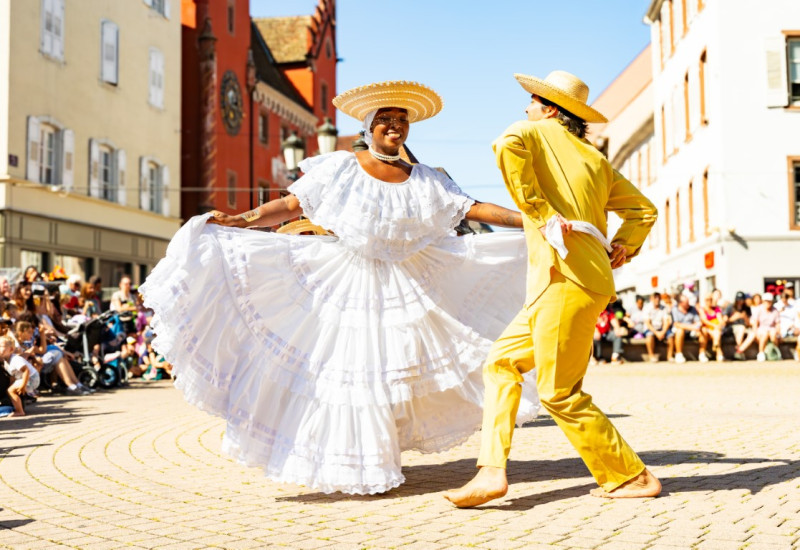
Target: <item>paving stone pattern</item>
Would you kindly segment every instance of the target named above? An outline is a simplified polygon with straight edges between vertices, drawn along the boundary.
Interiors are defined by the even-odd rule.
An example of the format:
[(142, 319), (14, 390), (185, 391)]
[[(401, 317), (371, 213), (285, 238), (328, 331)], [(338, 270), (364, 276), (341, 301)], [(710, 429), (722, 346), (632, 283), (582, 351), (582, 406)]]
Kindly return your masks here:
[(800, 363), (785, 361), (777, 363), (671, 364), (633, 364), (593, 367), (584, 385), (664, 484), (664, 495), (657, 499), (609, 501), (587, 495), (595, 484), (559, 429), (547, 415), (517, 430), (509, 468), (510, 492), (505, 498), (479, 509), (456, 510), (442, 498), (441, 491), (464, 484), (473, 474), (479, 441), (477, 434), (461, 447), (437, 455), (403, 454), (406, 484), (388, 494), (368, 497), (323, 494), (266, 480), (259, 470), (236, 465), (219, 452), (224, 423), (187, 405), (169, 382), (134, 382), (130, 387), (82, 398), (43, 397), (26, 418), (0, 420), (0, 548), (158, 548), (169, 549), (218, 548), (443, 549), (447, 548), (524, 549), (556, 548), (748, 550), (800, 548)]

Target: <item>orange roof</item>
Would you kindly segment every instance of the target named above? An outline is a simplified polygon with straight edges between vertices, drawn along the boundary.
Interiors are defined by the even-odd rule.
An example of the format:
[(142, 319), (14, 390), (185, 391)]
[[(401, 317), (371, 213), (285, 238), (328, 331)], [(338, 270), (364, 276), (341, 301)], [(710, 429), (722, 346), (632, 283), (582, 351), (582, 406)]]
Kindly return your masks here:
[(305, 61), (310, 46), (309, 42), (310, 38), (308, 30), (313, 24), (312, 16), (294, 16), (292, 17), (262, 18), (253, 19), (274, 57), (277, 63), (292, 63)]

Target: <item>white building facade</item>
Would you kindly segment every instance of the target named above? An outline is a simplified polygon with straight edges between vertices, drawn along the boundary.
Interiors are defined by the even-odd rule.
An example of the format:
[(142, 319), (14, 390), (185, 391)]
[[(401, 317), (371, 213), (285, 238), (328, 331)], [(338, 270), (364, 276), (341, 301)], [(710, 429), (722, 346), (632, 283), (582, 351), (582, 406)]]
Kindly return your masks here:
[[(655, 291), (675, 292), (690, 284), (702, 294), (717, 288), (729, 299), (739, 290), (750, 293), (781, 290), (788, 282), (800, 287), (800, 3), (795, 0), (736, 0), (652, 0), (645, 19), (652, 29), (652, 133), (631, 130), (617, 149), (627, 152), (611, 161), (652, 200), (659, 210), (659, 219), (637, 260), (617, 272), (618, 291), (645, 294)], [(643, 162), (636, 155), (643, 147), (652, 158), (652, 174), (643, 178), (638, 171)]]

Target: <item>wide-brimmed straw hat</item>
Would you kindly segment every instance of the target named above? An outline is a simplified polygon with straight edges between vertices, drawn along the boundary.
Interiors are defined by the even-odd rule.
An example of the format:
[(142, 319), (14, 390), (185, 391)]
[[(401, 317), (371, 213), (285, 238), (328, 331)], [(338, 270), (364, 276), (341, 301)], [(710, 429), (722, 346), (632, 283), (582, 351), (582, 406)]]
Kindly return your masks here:
[(589, 94), (589, 87), (576, 76), (564, 71), (557, 70), (552, 72), (543, 80), (536, 77), (517, 73), (513, 75), (524, 89), (530, 93), (548, 100), (568, 111), (587, 122), (607, 122), (606, 117), (586, 104)]
[(443, 104), (441, 96), (430, 88), (417, 82), (403, 81), (387, 81), (366, 85), (348, 90), (334, 97), (332, 101), (333, 105), (343, 112), (362, 122), (369, 112), (382, 108), (402, 108), (407, 110), (409, 122), (417, 122), (435, 116), (442, 108)]

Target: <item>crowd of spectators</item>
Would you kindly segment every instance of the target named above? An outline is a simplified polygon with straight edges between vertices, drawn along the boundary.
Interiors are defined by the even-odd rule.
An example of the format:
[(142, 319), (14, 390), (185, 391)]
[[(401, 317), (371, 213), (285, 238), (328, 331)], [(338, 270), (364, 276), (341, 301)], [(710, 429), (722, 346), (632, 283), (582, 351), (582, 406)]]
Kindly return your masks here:
[[(611, 303), (600, 315), (596, 324), (594, 339), (594, 348), (590, 364), (603, 361), (603, 343), (609, 343), (612, 349), (611, 364), (623, 362), (623, 342), (643, 340), (648, 361), (657, 362), (661, 359), (655, 349), (660, 341), (666, 348), (666, 360), (684, 364), (687, 360), (684, 350), (686, 341), (697, 341), (699, 362), (734, 360), (744, 360), (748, 349), (755, 346), (757, 361), (778, 360), (783, 358), (779, 347), (784, 341), (795, 342), (793, 354), (796, 361), (800, 359), (800, 303), (796, 301), (793, 287), (787, 286), (779, 293), (747, 294), (738, 291), (732, 300), (725, 300), (719, 289), (705, 295), (700, 300), (690, 287), (674, 294), (654, 292), (647, 302), (644, 296), (637, 296), (634, 305), (627, 310), (618, 302)], [(733, 356), (726, 356), (722, 341), (732, 341)]]
[[(28, 266), (14, 282), (0, 276), (0, 367), (0, 416), (24, 416), (29, 405), (36, 402), (44, 391), (49, 394), (60, 393), (72, 396), (88, 396), (96, 391), (95, 384), (83, 384), (80, 374), (83, 369), (100, 372), (108, 365), (113, 365), (117, 372), (122, 372), (121, 381), (136, 376), (148, 380), (171, 377), (171, 365), (152, 349), (151, 312), (146, 309), (127, 275), (121, 277), (118, 288), (107, 302), (103, 300), (103, 281), (96, 275), (85, 281), (78, 275), (68, 275), (58, 268), (51, 273), (40, 273), (36, 267)], [(103, 336), (87, 350), (69, 342), (83, 342), (81, 335), (92, 322)]]

